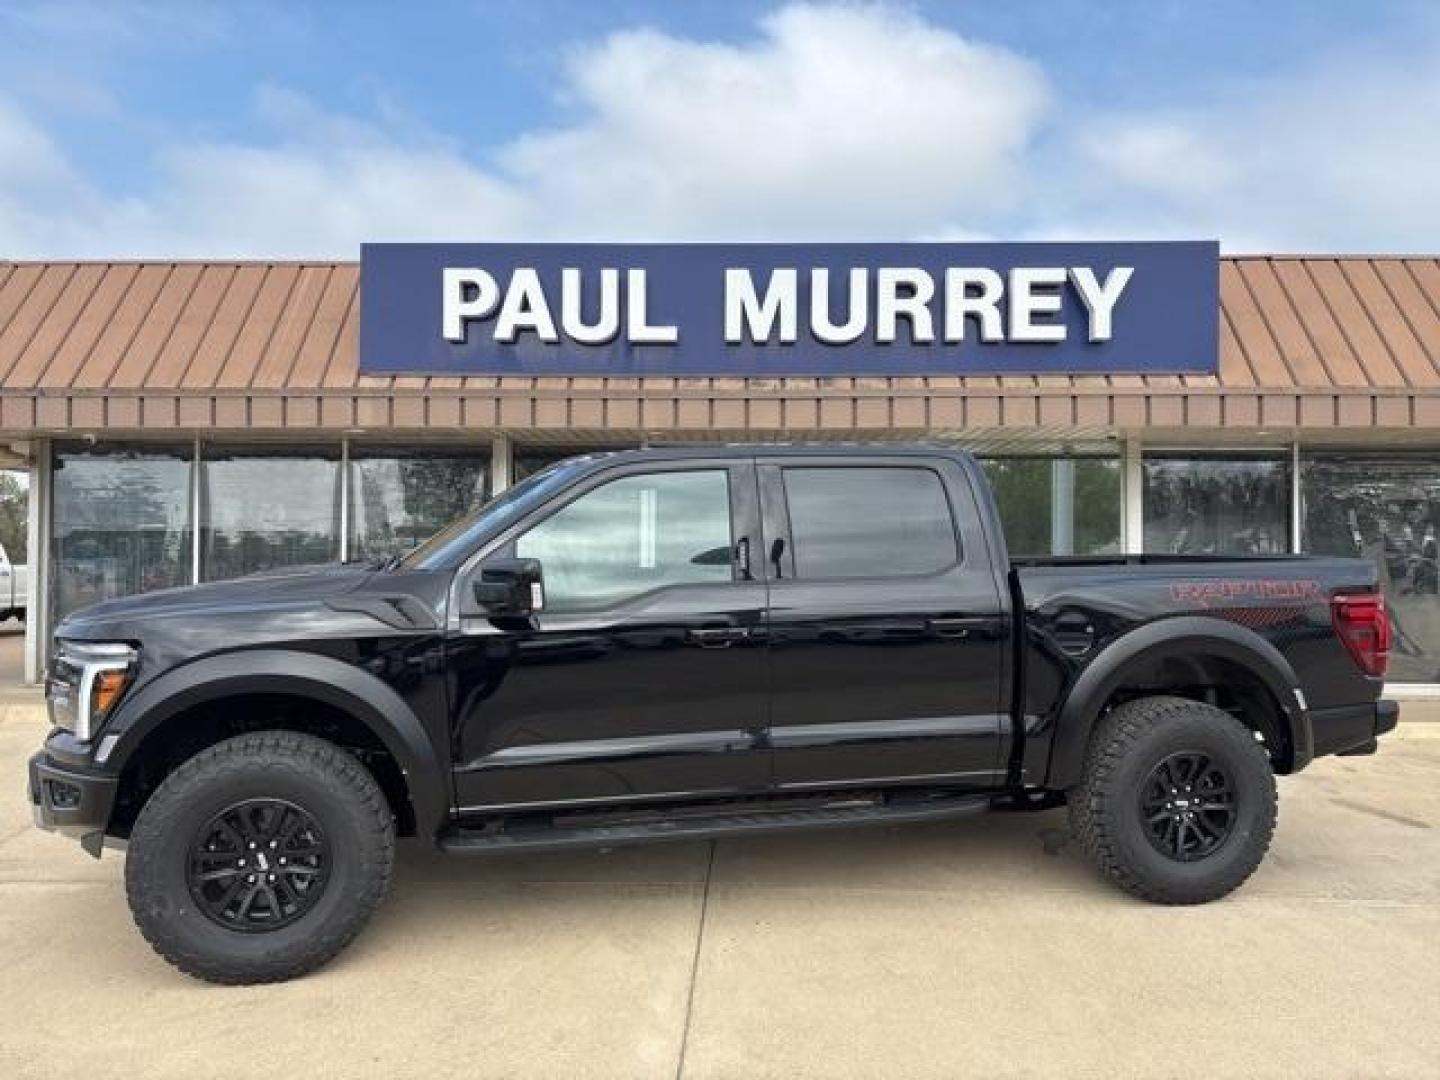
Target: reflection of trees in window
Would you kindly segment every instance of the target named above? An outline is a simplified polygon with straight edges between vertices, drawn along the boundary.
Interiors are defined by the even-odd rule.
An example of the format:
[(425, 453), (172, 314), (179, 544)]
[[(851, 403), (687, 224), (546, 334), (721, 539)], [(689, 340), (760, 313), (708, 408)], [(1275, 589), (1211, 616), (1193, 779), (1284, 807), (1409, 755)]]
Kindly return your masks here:
[(1306, 552), (1361, 557), (1373, 563), (1387, 598), (1395, 632), (1389, 678), (1401, 681), (1440, 681), (1440, 541), (1440, 465), (1433, 457), (1323, 453), (1305, 456), (1301, 473), (1303, 509), (1302, 542)]
[(0, 543), (13, 563), (20, 564), (27, 562), (27, 546), (28, 490), (22, 479), (22, 474), (7, 470), (0, 472)]
[(173, 450), (149, 447), (61, 449), (55, 455), (52, 524), (52, 607), (56, 618), (101, 600), (189, 583), (191, 567), (191, 469), (189, 448)]
[[(1053, 555), (1055, 524), (1052, 515), (1062, 509), (1054, 505), (1056, 477), (1053, 457), (994, 457), (981, 460), (995, 495), (1008, 548), (1013, 555)], [(1119, 463), (1115, 459), (1078, 457), (1069, 459), (1073, 466), (1072, 478), (1073, 550), (1075, 554), (1117, 553), (1121, 547), (1121, 504)]]
[(408, 550), (484, 502), (488, 495), (489, 456), (442, 454), (422, 449), (389, 451), (378, 448), (352, 453), (352, 494), (351, 557), (363, 559)]
[(1259, 555), (1284, 553), (1289, 550), (1290, 471), (1285, 460), (1152, 457), (1144, 461), (1144, 496), (1145, 550), (1154, 553)]
[(274, 448), (208, 449), (204, 458), (202, 492), (203, 512), (202, 579), (219, 580), (261, 570), (331, 561), (338, 557), (340, 469), (338, 447), (306, 447), (302, 448)]

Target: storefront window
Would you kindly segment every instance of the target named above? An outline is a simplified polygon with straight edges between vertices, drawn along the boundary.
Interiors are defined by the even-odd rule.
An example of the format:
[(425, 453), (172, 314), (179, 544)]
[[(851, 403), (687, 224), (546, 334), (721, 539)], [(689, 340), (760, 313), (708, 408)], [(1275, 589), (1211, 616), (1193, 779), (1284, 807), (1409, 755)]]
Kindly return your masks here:
[(980, 460), (994, 492), (1009, 552), (1016, 556), (1114, 553), (1121, 550), (1121, 478), (1118, 460), (1100, 458), (1018, 457), (993, 457)]
[(1163, 554), (1263, 555), (1290, 551), (1291, 470), (1287, 458), (1176, 455), (1147, 456), (1143, 463), (1143, 500), (1145, 552)]
[(201, 478), (202, 506), (202, 580), (220, 580), (271, 568), (333, 561), (339, 557), (340, 453), (338, 445), (310, 447), (208, 447), (204, 449)]
[(59, 447), (55, 450), (52, 523), (52, 613), (56, 620), (92, 603), (138, 593), (190, 583), (192, 564), (192, 452), (190, 447)]
[(1437, 574), (1437, 534), (1440, 530), (1440, 462), (1434, 455), (1412, 456), (1337, 453), (1306, 454), (1302, 462), (1303, 547), (1307, 552), (1365, 558), (1375, 564), (1387, 601), (1395, 633), (1388, 677), (1394, 681), (1440, 682), (1440, 578)]
[(489, 494), (489, 452), (437, 447), (425, 448), (362, 447), (350, 446), (350, 559), (364, 559), (407, 551), (485, 501)]

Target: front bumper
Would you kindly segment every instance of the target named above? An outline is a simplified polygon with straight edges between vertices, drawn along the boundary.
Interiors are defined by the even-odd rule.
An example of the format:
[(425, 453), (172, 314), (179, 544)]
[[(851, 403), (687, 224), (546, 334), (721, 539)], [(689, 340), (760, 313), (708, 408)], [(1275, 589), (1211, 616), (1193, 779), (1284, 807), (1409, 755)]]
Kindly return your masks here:
[(1399, 704), (1388, 699), (1361, 705), (1326, 709), (1312, 710), (1309, 715), (1316, 757), (1332, 754), (1348, 756), (1371, 754), (1377, 750), (1379, 737), (1395, 729), (1399, 716)]
[(98, 857), (117, 794), (118, 778), (82, 771), (55, 763), (43, 749), (33, 755), (29, 762), (29, 798), (35, 822), (38, 827), (79, 839), (87, 851)]

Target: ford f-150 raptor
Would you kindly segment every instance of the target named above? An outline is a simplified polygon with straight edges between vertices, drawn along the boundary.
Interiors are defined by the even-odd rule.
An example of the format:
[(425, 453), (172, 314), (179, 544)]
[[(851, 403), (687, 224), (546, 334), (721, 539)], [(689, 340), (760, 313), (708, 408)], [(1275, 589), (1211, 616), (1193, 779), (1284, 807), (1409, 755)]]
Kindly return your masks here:
[(1397, 705), (1380, 698), (1391, 632), (1374, 565), (1346, 559), (1133, 556), (1009, 559), (992, 495), (974, 458), (944, 447), (750, 447), (650, 449), (572, 458), (529, 478), (412, 551), (384, 562), (285, 571), (105, 602), (71, 615), (57, 627), (46, 687), (53, 729), (29, 766), (30, 799), (39, 825), (74, 835), (97, 857), (106, 842), (126, 846), (125, 884), (135, 920), (155, 949), (185, 972), (221, 983), (263, 982), (300, 975), (334, 956), (361, 930), (387, 890), (396, 835), (416, 836), (455, 856), (730, 837), (782, 830), (935, 821), (994, 807), (1067, 806), (1073, 836), (1106, 877), (1134, 895), (1169, 905), (1212, 901), (1241, 885), (1265, 855), (1276, 818), (1276, 780), (1327, 754), (1369, 754), (1398, 720)]

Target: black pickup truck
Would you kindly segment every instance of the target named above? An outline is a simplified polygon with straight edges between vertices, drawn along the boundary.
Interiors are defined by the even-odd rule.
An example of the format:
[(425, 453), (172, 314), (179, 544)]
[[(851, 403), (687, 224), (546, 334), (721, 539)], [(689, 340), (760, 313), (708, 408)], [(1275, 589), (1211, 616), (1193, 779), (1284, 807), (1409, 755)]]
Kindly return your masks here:
[(46, 688), (54, 728), (30, 765), (30, 796), (39, 825), (74, 835), (95, 856), (107, 840), (127, 845), (126, 890), (138, 927), (163, 956), (191, 974), (228, 984), (286, 979), (323, 964), (359, 932), (387, 890), (396, 835), (415, 835), (456, 856), (737, 836), (782, 830), (938, 820), (996, 807), (1036, 809), (1067, 804), (1074, 836), (1107, 877), (1143, 899), (1178, 905), (1213, 900), (1240, 886), (1264, 856), (1276, 821), (1276, 775), (1297, 772), (1320, 754), (1371, 754), (1399, 711), (1380, 697), (1391, 632), (1373, 565), (1345, 559), (1116, 556), (1010, 561), (984, 474), (970, 455), (939, 447), (753, 447), (642, 450), (569, 459), (525, 481), (401, 558), (285, 572), (107, 602), (72, 615), (58, 627)]

